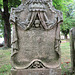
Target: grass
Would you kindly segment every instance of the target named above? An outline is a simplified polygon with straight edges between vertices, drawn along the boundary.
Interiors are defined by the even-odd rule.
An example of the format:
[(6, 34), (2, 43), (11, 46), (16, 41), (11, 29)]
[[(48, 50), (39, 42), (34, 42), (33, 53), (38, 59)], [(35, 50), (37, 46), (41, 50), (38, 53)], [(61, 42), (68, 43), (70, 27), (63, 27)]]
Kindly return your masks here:
[(9, 75), (10, 73), (11, 66), (10, 63), (10, 59), (11, 49), (8, 49), (0, 48), (0, 75)]
[[(70, 45), (69, 41), (67, 41), (63, 40), (61, 44), (61, 60), (62, 66), (61, 64), (62, 70), (62, 75), (73, 75), (73, 74), (68, 73), (70, 72), (71, 64), (70, 51)], [(10, 61), (11, 49), (6, 49), (0, 48), (0, 75), (10, 75), (10, 70), (11, 68)], [(66, 73), (67, 74), (65, 74), (65, 73)]]
[[(62, 68), (62, 75), (73, 75), (72, 73), (72, 70), (71, 69), (70, 43), (69, 40), (66, 41), (64, 40), (62, 41), (62, 43), (61, 43), (61, 68)], [(74, 75), (75, 75), (75, 74)]]
[(70, 45), (69, 41), (62, 41), (61, 46), (61, 62), (71, 62), (70, 53)]

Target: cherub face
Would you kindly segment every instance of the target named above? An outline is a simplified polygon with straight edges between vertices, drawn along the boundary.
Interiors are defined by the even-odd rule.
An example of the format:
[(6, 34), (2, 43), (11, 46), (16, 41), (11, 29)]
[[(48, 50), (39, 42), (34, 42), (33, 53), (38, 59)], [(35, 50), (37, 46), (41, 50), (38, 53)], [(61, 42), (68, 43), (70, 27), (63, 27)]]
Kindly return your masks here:
[(35, 27), (37, 27), (38, 28), (40, 24), (40, 21), (39, 20), (35, 20)]

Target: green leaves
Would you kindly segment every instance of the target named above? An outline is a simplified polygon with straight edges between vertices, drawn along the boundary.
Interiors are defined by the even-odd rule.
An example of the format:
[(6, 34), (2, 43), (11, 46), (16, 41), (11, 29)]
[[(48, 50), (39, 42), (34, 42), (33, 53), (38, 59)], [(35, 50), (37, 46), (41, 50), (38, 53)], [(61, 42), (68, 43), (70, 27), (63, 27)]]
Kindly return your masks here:
[[(21, 4), (21, 0), (8, 0), (8, 6), (10, 11), (11, 7), (17, 7)], [(0, 8), (3, 9), (3, 0), (0, 0)]]
[(0, 0), (0, 8), (2, 8), (3, 4), (3, 0)]
[(55, 8), (62, 11), (63, 13), (63, 24), (61, 26), (61, 31), (66, 37), (67, 35), (68, 34), (70, 29), (73, 27), (75, 27), (75, 1), (73, 0), (53, 0), (53, 4)]
[(6, 5), (7, 4), (9, 12), (12, 6), (13, 7), (17, 7), (21, 4), (21, 0), (7, 0), (8, 2), (8, 4), (6, 3), (3, 3), (3, 1), (4, 0), (0, 0), (0, 8), (2, 11), (3, 12), (1, 15), (0, 13), (0, 32), (1, 34), (0, 35), (3, 35), (4, 33), (4, 22), (2, 18), (2, 14), (3, 15), (4, 12), (3, 5), (4, 4), (5, 7)]
[(11, 7), (18, 7), (21, 3), (21, 1), (19, 0), (8, 0), (8, 6), (10, 11)]
[(63, 5), (63, 0), (53, 0), (53, 4), (55, 8), (61, 10), (63, 7), (62, 3)]

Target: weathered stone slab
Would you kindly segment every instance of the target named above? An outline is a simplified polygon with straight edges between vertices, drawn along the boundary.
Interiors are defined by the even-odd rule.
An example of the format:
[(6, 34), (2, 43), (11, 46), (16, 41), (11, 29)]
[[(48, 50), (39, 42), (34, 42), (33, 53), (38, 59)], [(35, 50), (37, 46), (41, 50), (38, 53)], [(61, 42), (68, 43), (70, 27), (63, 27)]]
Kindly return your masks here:
[[(12, 50), (11, 55), (12, 67), (15, 68), (16, 71), (13, 70), (12, 75), (14, 75), (13, 71), (14, 72), (18, 74), (17, 75), (21, 74), (22, 73), (23, 75), (25, 74), (29, 74), (30, 71), (32, 73), (29, 75), (38, 75), (39, 72), (39, 75), (41, 75), (42, 70), (44, 73), (46, 72), (49, 74), (45, 74), (43, 75), (58, 75), (56, 74), (55, 73), (59, 71), (58, 68), (60, 68), (60, 64), (61, 64), (60, 60), (61, 56), (60, 47), (60, 25), (63, 21), (62, 12), (59, 12), (61, 11), (55, 9), (52, 5), (52, 0), (22, 0), (22, 1), (21, 5), (17, 8), (13, 8), (11, 9), (11, 13), (10, 20), (13, 25), (12, 24), (13, 29), (12, 44)], [(55, 72), (54, 73), (54, 74), (53, 73), (50, 74), (51, 71)], [(52, 70), (51, 68), (55, 68)], [(54, 70), (54, 69), (58, 69), (56, 70)], [(22, 71), (21, 72), (21, 73), (18, 72)], [(37, 72), (37, 74), (34, 73)], [(42, 69), (45, 68), (44, 70)], [(61, 75), (60, 72), (59, 74)], [(36, 70), (37, 69), (39, 70)]]
[(31, 69), (19, 70), (12, 69), (12, 71), (11, 69), (12, 75), (61, 75), (61, 69), (40, 69), (34, 70), (36, 69)]
[(72, 65), (72, 69), (75, 73), (75, 27), (71, 29), (70, 32), (70, 41), (71, 51), (71, 55)]

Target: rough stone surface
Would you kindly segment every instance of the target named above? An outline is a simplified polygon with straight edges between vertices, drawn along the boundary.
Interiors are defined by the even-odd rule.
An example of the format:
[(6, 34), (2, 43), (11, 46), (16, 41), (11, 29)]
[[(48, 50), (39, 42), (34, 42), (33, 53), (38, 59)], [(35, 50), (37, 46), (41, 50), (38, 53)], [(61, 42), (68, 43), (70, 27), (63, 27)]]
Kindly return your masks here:
[(11, 57), (12, 63), (13, 68), (18, 69), (29, 69), (44, 68), (48, 69), (53, 68), (59, 68), (60, 66), (60, 59), (61, 55), (60, 50), (60, 25), (62, 22), (63, 21), (62, 12), (59, 12), (61, 11), (55, 9), (52, 5), (52, 0), (22, 0), (22, 1), (21, 5), (17, 8), (13, 8), (11, 9), (11, 13), (10, 20), (13, 25), (13, 29), (12, 46), (12, 53)]
[(75, 27), (71, 29), (70, 32), (70, 36), (71, 40), (70, 41), (71, 51), (71, 55), (72, 65), (72, 69), (75, 74)]
[(40, 69), (34, 70), (36, 69), (31, 69), (19, 70), (12, 69), (12, 71), (11, 69), (12, 75), (61, 75), (61, 69)]

